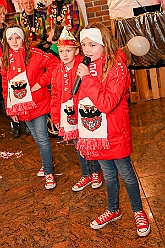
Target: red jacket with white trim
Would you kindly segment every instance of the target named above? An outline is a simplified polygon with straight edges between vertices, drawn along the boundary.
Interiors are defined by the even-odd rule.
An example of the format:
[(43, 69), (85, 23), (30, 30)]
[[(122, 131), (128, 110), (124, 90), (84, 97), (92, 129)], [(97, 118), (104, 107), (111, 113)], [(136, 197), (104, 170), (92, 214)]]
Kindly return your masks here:
[[(51, 101), (51, 119), (54, 124), (60, 123), (60, 117), (61, 105), (64, 101), (65, 102), (73, 97), (74, 101), (77, 97), (77, 95), (75, 96), (72, 95), (71, 91), (74, 85), (76, 78), (76, 73), (78, 65), (82, 62), (82, 56), (79, 54), (75, 56), (75, 61), (73, 67), (68, 73), (68, 80), (67, 91), (66, 88), (64, 80), (64, 73), (63, 69), (64, 63), (61, 61), (59, 61), (57, 68), (53, 71), (52, 75), (51, 84), (51, 92), (52, 96)], [(76, 109), (77, 110), (76, 106), (74, 106)]]
[[(50, 112), (50, 103), (51, 99), (50, 92), (48, 88), (50, 84), (52, 73), (54, 69), (57, 65), (59, 60), (54, 56), (51, 54), (45, 53), (41, 50), (36, 48), (31, 48), (32, 55), (31, 56), (29, 65), (26, 68), (27, 77), (29, 82), (30, 88), (31, 88), (37, 83), (42, 87), (36, 91), (32, 92), (32, 97), (37, 106), (35, 109), (31, 109), (29, 110), (27, 115), (20, 115), (18, 116), (19, 120), (24, 121), (30, 121), (37, 117), (41, 116)], [(8, 72), (3, 69), (2, 70), (2, 78), (3, 96), (6, 104), (8, 92), (8, 83), (7, 76)], [(46, 73), (45, 71), (46, 68)]]
[(128, 98), (128, 92), (131, 80), (129, 71), (126, 65), (126, 57), (124, 53), (120, 50), (118, 50), (116, 61), (112, 68), (109, 71), (107, 76), (103, 82), (96, 76), (89, 75), (83, 76), (78, 97), (79, 97), (79, 100), (89, 97), (98, 110), (105, 114), (106, 114), (107, 125), (107, 129), (106, 131), (108, 135), (107, 138), (109, 142), (109, 149), (104, 149), (100, 150), (98, 146), (96, 148), (98, 155), (93, 157), (92, 153), (86, 157), (89, 160), (104, 160), (121, 159), (126, 157), (130, 155), (132, 151), (132, 139), (130, 123), (129, 115)]

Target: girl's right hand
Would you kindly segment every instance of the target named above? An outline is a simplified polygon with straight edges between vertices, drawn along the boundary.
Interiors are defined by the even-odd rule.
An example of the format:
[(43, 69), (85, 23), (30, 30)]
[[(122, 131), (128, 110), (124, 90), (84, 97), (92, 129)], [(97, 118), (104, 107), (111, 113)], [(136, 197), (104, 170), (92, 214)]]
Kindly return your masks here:
[(11, 117), (13, 121), (19, 123), (19, 120), (16, 114), (15, 116), (13, 116)]
[(77, 69), (77, 70), (76, 74), (82, 79), (83, 76), (91, 74), (90, 73), (90, 72), (88, 68), (85, 64), (81, 63), (80, 63)]

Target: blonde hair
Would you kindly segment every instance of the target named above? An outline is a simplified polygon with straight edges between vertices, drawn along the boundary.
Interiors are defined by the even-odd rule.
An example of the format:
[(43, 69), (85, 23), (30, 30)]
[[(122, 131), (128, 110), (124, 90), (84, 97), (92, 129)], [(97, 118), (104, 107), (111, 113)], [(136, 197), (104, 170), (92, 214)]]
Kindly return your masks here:
[(94, 28), (98, 28), (100, 30), (102, 37), (102, 41), (103, 41), (106, 60), (103, 68), (102, 79), (104, 80), (107, 75), (110, 68), (114, 65), (117, 52), (118, 47), (116, 42), (112, 34), (112, 30), (106, 27), (101, 23), (100, 22), (96, 22), (94, 23), (89, 23), (85, 28), (85, 29)]
[(4, 13), (5, 14), (6, 14), (6, 10), (5, 10), (4, 6), (0, 5), (0, 14)]
[(9, 70), (9, 49), (10, 47), (7, 41), (6, 35), (6, 31), (8, 28), (12, 28), (17, 27), (21, 29), (23, 31), (25, 39), (24, 38), (25, 54), (26, 54), (25, 57), (25, 65), (28, 65), (29, 64), (30, 56), (31, 58), (30, 44), (27, 36), (22, 27), (16, 24), (13, 23), (9, 25), (8, 26), (5, 30), (3, 36), (3, 52), (2, 61), (3, 67), (5, 70)]

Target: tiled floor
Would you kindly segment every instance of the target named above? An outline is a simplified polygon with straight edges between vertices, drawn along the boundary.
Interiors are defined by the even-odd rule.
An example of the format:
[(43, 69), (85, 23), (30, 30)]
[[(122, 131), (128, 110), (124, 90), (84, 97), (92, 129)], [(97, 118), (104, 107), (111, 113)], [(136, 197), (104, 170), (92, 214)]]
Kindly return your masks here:
[[(0, 112), (0, 152), (7, 151), (15, 153), (9, 159), (1, 159), (0, 166), (0, 209), (0, 247), (5, 248), (31, 248), (122, 248), (129, 247), (150, 248), (165, 247), (165, 142), (165, 98), (149, 101), (130, 105), (130, 113), (133, 137), (133, 144), (134, 150), (131, 157), (139, 180), (141, 192), (144, 208), (148, 214), (151, 226), (151, 232), (149, 236), (144, 238), (138, 238), (133, 217), (128, 198), (123, 182), (121, 182), (120, 206), (123, 214), (121, 219), (108, 225), (104, 228), (96, 231), (91, 229), (89, 223), (106, 208), (105, 182), (100, 189), (92, 189), (90, 185), (81, 192), (72, 192), (71, 188), (78, 180), (81, 172), (76, 152), (72, 143), (67, 144), (63, 142), (58, 138), (51, 138), (51, 142), (53, 149), (53, 154), (56, 165), (55, 170), (57, 185), (55, 189), (49, 191), (44, 188), (44, 179), (36, 176), (41, 164), (39, 152), (31, 136), (22, 135), (19, 139), (13, 139), (11, 132), (9, 122), (5, 115)], [(23, 156), (17, 158), (15, 152), (23, 151)]]

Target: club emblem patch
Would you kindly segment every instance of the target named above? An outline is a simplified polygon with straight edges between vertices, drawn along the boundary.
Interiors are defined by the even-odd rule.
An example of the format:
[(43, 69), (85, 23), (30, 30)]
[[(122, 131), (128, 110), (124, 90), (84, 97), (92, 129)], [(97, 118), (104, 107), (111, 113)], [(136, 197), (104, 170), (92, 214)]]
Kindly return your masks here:
[(25, 80), (20, 80), (22, 81), (18, 81), (12, 82), (11, 88), (13, 89), (13, 93), (15, 98), (21, 99), (25, 97), (27, 93), (27, 89), (26, 88), (27, 84)]
[(67, 106), (66, 104), (66, 109), (65, 107), (64, 111), (67, 115), (67, 122), (71, 125), (76, 125), (76, 120), (75, 111), (73, 106)]
[(92, 106), (80, 104), (80, 107), (79, 112), (81, 116), (81, 120), (84, 127), (88, 130), (93, 132), (94, 131), (100, 127), (102, 122), (102, 113), (94, 106)]

